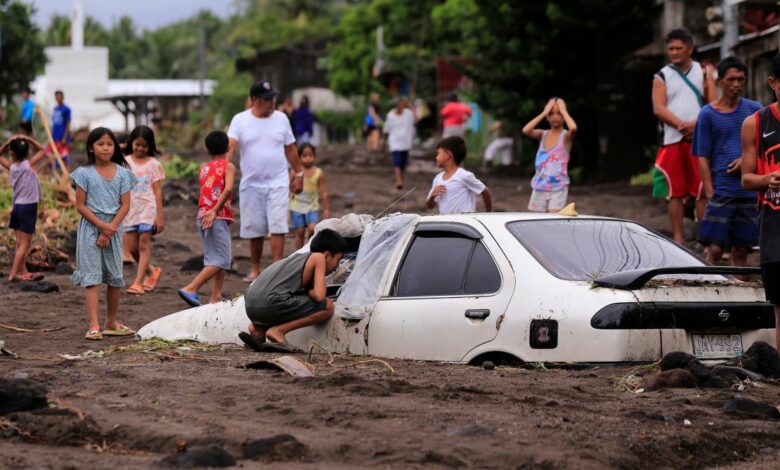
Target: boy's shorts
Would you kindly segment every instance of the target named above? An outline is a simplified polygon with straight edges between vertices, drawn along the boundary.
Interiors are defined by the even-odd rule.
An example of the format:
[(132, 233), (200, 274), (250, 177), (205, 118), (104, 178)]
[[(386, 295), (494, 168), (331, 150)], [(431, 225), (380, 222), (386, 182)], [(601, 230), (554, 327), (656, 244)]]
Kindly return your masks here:
[[(655, 166), (665, 177), (668, 190), (665, 198), (679, 198), (687, 196), (698, 197), (701, 185), (698, 164), (698, 158), (691, 153), (691, 142), (684, 140), (679, 142), (660, 147), (656, 159)], [(664, 196), (655, 191), (653, 196)]]
[(780, 263), (777, 262), (773, 263), (769, 263), (761, 264), (761, 272), (763, 285), (765, 292), (766, 300), (774, 305), (780, 305)]
[(548, 212), (552, 210), (559, 210), (564, 208), (566, 204), (568, 193), (568, 187), (567, 187), (559, 191), (543, 191), (533, 190), (529, 203), (528, 210), (535, 212)]
[(317, 224), (319, 221), (319, 213), (317, 210), (309, 211), (308, 213), (304, 213), (290, 210), (291, 229), (303, 228), (311, 224)]
[(327, 298), (317, 303), (306, 295), (308, 302), (305, 302), (303, 307), (298, 311), (290, 312), (290, 311), (282, 313), (273, 309), (264, 309), (261, 311), (252, 311), (251, 308), (247, 308), (247, 315), (252, 323), (263, 329), (267, 329), (271, 327), (309, 316), (315, 313), (327, 309)]
[(196, 219), (196, 229), (201, 239), (204, 246), (204, 258), (203, 262), (204, 266), (212, 266), (227, 270), (231, 269), (232, 261), (232, 251), (229, 224), (226, 220), (220, 219), (215, 220), (213, 224), (209, 229), (205, 230), (201, 229), (202, 219)]
[(270, 188), (260, 188), (248, 187), (239, 190), (240, 230), (240, 237), (246, 239), (261, 238), (268, 234), (285, 234), (289, 233), (288, 222), (289, 200), (289, 186)]
[(714, 195), (707, 205), (699, 230), (698, 241), (704, 245), (715, 244), (727, 251), (734, 246), (749, 248), (758, 245), (758, 232), (756, 203), (754, 198), (743, 198)]
[(391, 154), (393, 161), (394, 167), (400, 168), (402, 171), (406, 169), (408, 159), (409, 151), (392, 151)]
[(29, 204), (14, 204), (13, 207), (9, 223), (9, 228), (29, 234), (34, 234), (36, 225), (38, 212), (37, 209), (38, 203), (31, 203)]
[(124, 232), (138, 232), (139, 234), (144, 233), (154, 233), (154, 225), (152, 224), (140, 223), (140, 224), (129, 226), (124, 227)]

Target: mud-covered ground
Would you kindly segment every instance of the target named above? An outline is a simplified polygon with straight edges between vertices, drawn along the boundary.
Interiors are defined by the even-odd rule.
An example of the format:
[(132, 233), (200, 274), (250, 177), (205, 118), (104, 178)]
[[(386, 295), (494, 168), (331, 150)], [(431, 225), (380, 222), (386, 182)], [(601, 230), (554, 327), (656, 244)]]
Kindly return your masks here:
[[(498, 366), (494, 371), (472, 366), (403, 361), (361, 362), (366, 358), (337, 356), (329, 364), (327, 354), (298, 355), (313, 364), (318, 377), (297, 379), (280, 372), (241, 367), (270, 355), (252, 353), (234, 346), (204, 348), (198, 345), (141, 345), (129, 338), (89, 342), (83, 339), (86, 328), (83, 291), (72, 286), (68, 275), (47, 273), (47, 279), (59, 285), (60, 292), (48, 294), (22, 292), (5, 283), (0, 284), (0, 324), (49, 332), (16, 332), (0, 327), (0, 337), (18, 357), (0, 356), (0, 377), (30, 379), (47, 387), (50, 409), (0, 416), (0, 468), (145, 468), (182, 449), (215, 444), (222, 447), (244, 467), (386, 467), (587, 468), (626, 467), (630, 468), (729, 467), (777, 468), (780, 457), (780, 427), (777, 420), (753, 418), (722, 412), (723, 403), (737, 395), (772, 404), (780, 403), (780, 386), (769, 381), (723, 389), (675, 389), (636, 393), (634, 376), (648, 371), (630, 366), (571, 369)], [(175, 293), (195, 273), (179, 271), (183, 262), (200, 253), (200, 243), (193, 229), (194, 204), (174, 197), (166, 209), (167, 229), (155, 239), (153, 259), (164, 270), (159, 289), (142, 297), (122, 296), (120, 318), (133, 328), (185, 306)], [(320, 163), (326, 172), (335, 216), (351, 211), (377, 213), (402, 194), (394, 190), (389, 162), (340, 148), (321, 154)], [(630, 218), (661, 230), (667, 226), (663, 204), (650, 200), (647, 188), (612, 185), (571, 187), (570, 196), (579, 212)], [(492, 187), (498, 210), (525, 210), (530, 192), (527, 179), (495, 172), (481, 176)], [(392, 210), (421, 212), (434, 168), (426, 162), (414, 162), (406, 188), (418, 188)], [(227, 275), (226, 294), (240, 293), (245, 286), (240, 279), (248, 268), (248, 244), (234, 239), (235, 272)], [(252, 441), (281, 434), (294, 436), (278, 445), (265, 445), (253, 460), (246, 456), (259, 448)], [(88, 350), (101, 351), (93, 358), (66, 361), (60, 354), (78, 355)], [(4, 254), (0, 270), (7, 272), (9, 257)], [(133, 274), (133, 266), (126, 266), (126, 280)], [(169, 194), (180, 191), (169, 185)]]

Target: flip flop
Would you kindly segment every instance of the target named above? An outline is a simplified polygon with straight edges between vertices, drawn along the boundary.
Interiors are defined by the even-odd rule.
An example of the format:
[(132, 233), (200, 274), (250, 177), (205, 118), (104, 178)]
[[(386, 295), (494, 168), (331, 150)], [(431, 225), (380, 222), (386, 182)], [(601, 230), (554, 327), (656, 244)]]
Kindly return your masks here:
[(85, 339), (90, 340), (102, 340), (102, 336), (100, 331), (95, 329), (96, 330), (90, 330), (86, 333), (85, 338)]
[(246, 275), (242, 280), (244, 283), (248, 283), (250, 284), (255, 280), (257, 279), (257, 276)]
[(179, 288), (178, 293), (179, 297), (187, 303), (191, 307), (198, 307), (202, 305), (198, 293), (189, 293)]
[(300, 350), (292, 346), (288, 342), (282, 343), (277, 343), (269, 340), (261, 345), (261, 351), (264, 352), (292, 353), (300, 352)]
[(254, 336), (249, 333), (245, 332), (241, 332), (237, 335), (245, 345), (245, 346), (253, 351), (258, 352), (262, 352), (264, 343), (257, 340)]
[(34, 273), (30, 273), (23, 275), (19, 275), (14, 278), (14, 281), (18, 280), (21, 281), (39, 281), (44, 279), (46, 277), (41, 273), (36, 272)]
[(138, 284), (132, 284), (126, 291), (127, 294), (134, 295), (144, 295), (145, 290), (144, 292), (143, 286), (142, 286)]
[(130, 336), (136, 334), (135, 330), (132, 329), (121, 323), (117, 323), (117, 327), (112, 330), (104, 329), (102, 332), (103, 335), (110, 336)]
[(144, 291), (152, 291), (156, 286), (158, 282), (162, 272), (161, 268), (157, 267), (154, 267), (151, 274), (144, 279), (143, 286)]

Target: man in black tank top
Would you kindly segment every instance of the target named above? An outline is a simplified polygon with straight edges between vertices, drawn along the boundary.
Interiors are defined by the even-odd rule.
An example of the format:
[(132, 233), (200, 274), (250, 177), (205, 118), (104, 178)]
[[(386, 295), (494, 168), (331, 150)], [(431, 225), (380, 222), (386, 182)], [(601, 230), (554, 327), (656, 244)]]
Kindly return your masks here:
[(776, 54), (772, 63), (772, 74), (767, 80), (775, 94), (777, 101), (761, 109), (744, 121), (742, 131), (742, 185), (745, 189), (758, 191), (760, 261), (761, 265), (763, 282), (767, 300), (775, 306), (776, 334), (776, 346), (780, 346), (780, 301), (780, 54)]

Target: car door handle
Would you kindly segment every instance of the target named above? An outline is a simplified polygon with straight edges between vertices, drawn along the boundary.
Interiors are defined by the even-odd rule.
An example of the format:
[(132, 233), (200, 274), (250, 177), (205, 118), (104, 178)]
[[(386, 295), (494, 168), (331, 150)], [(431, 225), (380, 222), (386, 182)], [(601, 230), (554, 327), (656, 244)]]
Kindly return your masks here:
[(487, 318), (490, 314), (490, 309), (470, 309), (465, 311), (465, 317), (471, 319), (483, 319)]

